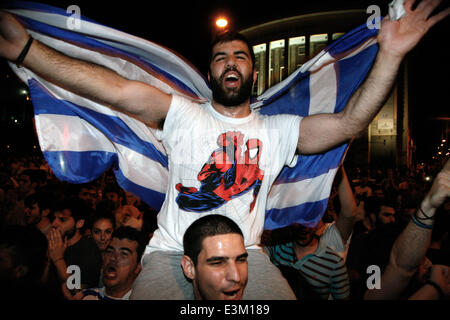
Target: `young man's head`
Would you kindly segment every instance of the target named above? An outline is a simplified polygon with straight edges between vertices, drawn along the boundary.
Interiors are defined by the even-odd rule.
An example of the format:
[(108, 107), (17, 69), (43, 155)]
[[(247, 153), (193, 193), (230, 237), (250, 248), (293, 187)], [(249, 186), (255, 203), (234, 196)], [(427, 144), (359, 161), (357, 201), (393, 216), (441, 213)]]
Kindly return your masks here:
[(61, 233), (62, 238), (66, 237), (71, 240), (76, 234), (80, 235), (85, 223), (86, 218), (90, 215), (91, 209), (84, 201), (78, 198), (67, 198), (57, 203), (54, 208), (54, 219), (52, 223), (52, 228), (58, 229)]
[(36, 192), (38, 193), (33, 193), (27, 196), (24, 200), (25, 207), (24, 211), (25, 215), (25, 224), (35, 226), (40, 222), (43, 217), (47, 217), (50, 214), (52, 205), (52, 199), (50, 194), (42, 192)]
[(196, 220), (186, 231), (183, 239), (184, 253), (181, 263), (184, 273), (193, 283), (194, 292), (196, 299), (203, 300), (217, 300), (242, 299), (243, 292), (247, 283), (248, 274), (247, 253), (245, 246), (242, 232), (236, 223), (224, 216), (216, 214), (208, 215)]
[(119, 298), (123, 297), (131, 288), (141, 269), (140, 260), (144, 251), (146, 243), (141, 232), (131, 227), (126, 226), (117, 228), (114, 232), (112, 238), (106, 249), (103, 259), (103, 281), (108, 295)]
[(214, 100), (215, 101), (226, 107), (236, 107), (250, 100), (253, 85), (256, 80), (255, 59), (255, 55), (249, 42), (245, 37), (238, 33), (228, 31), (218, 35), (211, 44), (210, 60), (208, 76)]

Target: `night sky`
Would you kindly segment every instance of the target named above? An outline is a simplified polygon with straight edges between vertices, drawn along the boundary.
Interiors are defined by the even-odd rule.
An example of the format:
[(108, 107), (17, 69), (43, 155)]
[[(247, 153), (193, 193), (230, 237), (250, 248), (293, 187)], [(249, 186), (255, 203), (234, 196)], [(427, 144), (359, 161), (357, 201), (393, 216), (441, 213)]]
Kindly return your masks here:
[[(386, 14), (389, 1), (365, 0), (353, 1), (303, 1), (279, 0), (271, 2), (263, 1), (210, 1), (121, 1), (111, 2), (75, 0), (40, 1), (63, 8), (75, 4), (79, 6), (83, 15), (100, 23), (155, 42), (177, 52), (193, 63), (205, 75), (207, 71), (207, 58), (208, 45), (211, 39), (215, 19), (219, 14), (229, 17), (232, 27), (238, 30), (280, 18), (326, 10), (365, 8), (373, 4), (378, 4), (382, 10), (382, 15)], [(446, 122), (432, 119), (439, 117), (450, 117), (449, 94), (450, 87), (449, 83), (450, 65), (448, 47), (450, 36), (450, 16), (435, 26), (416, 48), (408, 56), (410, 68), (409, 88), (411, 92), (410, 108), (413, 119), (413, 138), (418, 148), (417, 155), (419, 159), (428, 159), (431, 151), (435, 150)], [(5, 64), (2, 60), (0, 72), (5, 72)], [(450, 1), (446, 0), (442, 6), (449, 6)], [(1, 89), (1, 94), (10, 94)], [(150, 6), (157, 3), (156, 7)]]

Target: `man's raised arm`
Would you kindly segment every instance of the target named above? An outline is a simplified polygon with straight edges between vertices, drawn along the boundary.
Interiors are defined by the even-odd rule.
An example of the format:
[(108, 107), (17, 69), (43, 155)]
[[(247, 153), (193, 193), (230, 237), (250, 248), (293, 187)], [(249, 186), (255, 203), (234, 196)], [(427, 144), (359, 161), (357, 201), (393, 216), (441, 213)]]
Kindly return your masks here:
[(449, 15), (450, 7), (430, 17), (434, 9), (440, 4), (441, 0), (424, 0), (419, 3), (416, 9), (411, 10), (415, 0), (407, 0), (404, 5), (406, 13), (404, 17), (397, 21), (391, 21), (387, 16), (382, 22), (378, 37), (379, 50), (373, 67), (366, 80), (354, 94), (343, 111), (335, 114), (320, 114), (306, 117), (302, 120), (297, 149), (298, 153), (307, 154), (324, 152), (344, 142), (361, 133), (370, 123), (383, 105), (393, 85), (403, 58), (420, 40), (434, 24)]
[[(160, 123), (166, 117), (171, 101), (171, 95), (165, 93), (156, 88), (142, 82), (129, 80), (124, 78), (113, 71), (101, 66), (69, 57), (39, 42), (35, 39), (21, 64), (43, 78), (79, 95), (132, 115), (147, 123)], [(0, 11), (0, 56), (15, 63), (24, 48), (29, 38), (27, 31), (11, 14)]]

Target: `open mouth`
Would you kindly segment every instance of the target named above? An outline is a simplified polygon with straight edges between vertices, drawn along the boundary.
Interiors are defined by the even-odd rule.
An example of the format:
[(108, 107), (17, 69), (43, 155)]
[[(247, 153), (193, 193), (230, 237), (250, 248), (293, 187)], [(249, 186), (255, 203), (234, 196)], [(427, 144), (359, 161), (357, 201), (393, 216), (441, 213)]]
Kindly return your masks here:
[(104, 278), (107, 279), (112, 279), (116, 278), (118, 273), (117, 271), (117, 267), (110, 265), (106, 267), (104, 271)]
[(225, 83), (227, 87), (234, 87), (238, 85), (239, 77), (239, 76), (237, 73), (233, 72), (232, 73), (228, 73), (224, 78)]
[(223, 291), (226, 300), (240, 300), (241, 298), (241, 291), (242, 290), (239, 289), (235, 290)]

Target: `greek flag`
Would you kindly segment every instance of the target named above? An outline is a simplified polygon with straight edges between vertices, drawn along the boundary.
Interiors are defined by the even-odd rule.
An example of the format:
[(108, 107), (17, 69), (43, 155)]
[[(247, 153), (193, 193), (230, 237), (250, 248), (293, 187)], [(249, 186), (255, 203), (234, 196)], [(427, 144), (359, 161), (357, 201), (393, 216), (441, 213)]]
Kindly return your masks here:
[[(158, 211), (164, 201), (168, 180), (168, 159), (162, 143), (156, 137), (157, 128), (150, 127), (132, 117), (75, 94), (47, 81), (25, 68), (19, 68), (10, 62), (10, 67), (28, 85), (34, 109), (36, 128), (41, 150), (54, 173), (59, 179), (73, 183), (85, 183), (93, 180), (112, 167), (119, 185), (124, 189), (135, 194)], [(207, 81), (196, 68), (178, 54), (152, 42), (97, 23), (81, 15), (77, 29), (67, 23), (71, 16), (65, 10), (38, 3), (15, 1), (3, 7), (14, 14), (34, 38), (66, 55), (104, 66), (129, 79), (142, 81), (169, 93), (183, 96), (200, 101), (211, 100), (211, 93)], [(346, 34), (326, 48), (284, 80), (251, 101), (251, 107), (257, 112), (268, 115), (286, 113), (304, 116), (320, 113), (332, 113), (341, 111), (353, 93), (364, 80), (372, 65), (378, 49), (376, 42), (377, 30), (368, 28), (363, 25)], [(321, 218), (326, 209), (334, 177), (349, 145), (344, 144), (322, 154), (297, 156), (296, 167), (283, 169), (270, 191), (267, 207), (265, 223), (266, 230), (280, 228), (296, 222), (313, 227)]]

